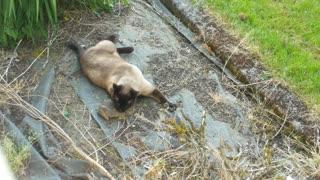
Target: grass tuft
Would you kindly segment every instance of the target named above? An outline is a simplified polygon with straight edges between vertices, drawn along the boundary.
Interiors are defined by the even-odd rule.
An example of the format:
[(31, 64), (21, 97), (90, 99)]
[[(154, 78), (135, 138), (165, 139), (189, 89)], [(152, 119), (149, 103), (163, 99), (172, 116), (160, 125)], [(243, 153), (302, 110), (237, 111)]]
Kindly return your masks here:
[(30, 147), (26, 146), (19, 147), (15, 145), (15, 144), (12, 139), (7, 136), (4, 136), (0, 143), (1, 143), (1, 146), (3, 149), (10, 165), (11, 169), (12, 170), (14, 174), (23, 174), (26, 167), (26, 165), (30, 157)]

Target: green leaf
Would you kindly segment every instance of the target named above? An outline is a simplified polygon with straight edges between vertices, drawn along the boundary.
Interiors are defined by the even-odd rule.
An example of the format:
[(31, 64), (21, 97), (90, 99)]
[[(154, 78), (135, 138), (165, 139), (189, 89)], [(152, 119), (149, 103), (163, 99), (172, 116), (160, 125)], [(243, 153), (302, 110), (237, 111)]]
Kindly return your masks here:
[(39, 16), (39, 10), (40, 12), (39, 8), (40, 10), (40, 5), (39, 0), (36, 0), (36, 22), (38, 22)]
[(54, 23), (53, 16), (51, 12), (50, 6), (48, 2), (45, 0), (44, 2), (45, 4), (47, 15), (49, 19), (50, 24), (53, 24)]
[(64, 115), (65, 116), (67, 117), (70, 116), (70, 113), (66, 110), (65, 109), (63, 113)]
[(15, 5), (14, 0), (9, 0), (9, 11), (8, 18), (9, 18), (13, 17), (15, 19), (16, 18), (15, 9)]
[(57, 17), (58, 19), (57, 13), (57, 9), (56, 0), (51, 0), (50, 3), (51, 1), (51, 5), (54, 19), (54, 23), (56, 23), (58, 21)]

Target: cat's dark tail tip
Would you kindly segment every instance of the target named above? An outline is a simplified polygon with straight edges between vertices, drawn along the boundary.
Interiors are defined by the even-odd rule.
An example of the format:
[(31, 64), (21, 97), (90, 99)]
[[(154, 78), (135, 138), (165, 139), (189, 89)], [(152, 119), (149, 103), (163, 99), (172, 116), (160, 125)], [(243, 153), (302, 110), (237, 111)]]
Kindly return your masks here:
[(122, 48), (117, 48), (118, 53), (120, 54), (124, 54), (124, 53), (128, 54), (133, 52), (134, 50), (134, 48), (132, 47), (120, 47)]

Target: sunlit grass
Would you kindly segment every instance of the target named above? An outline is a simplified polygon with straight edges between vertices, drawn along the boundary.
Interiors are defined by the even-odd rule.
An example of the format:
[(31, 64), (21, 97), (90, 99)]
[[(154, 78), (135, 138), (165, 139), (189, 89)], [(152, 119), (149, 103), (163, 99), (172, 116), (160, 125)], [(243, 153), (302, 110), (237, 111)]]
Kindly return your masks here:
[(254, 1), (246, 0), (242, 1), (234, 0), (206, 0), (206, 2), (212, 12), (216, 13), (221, 15), (223, 20), (227, 22), (233, 30), (240, 34), (240, 36), (244, 36), (249, 33), (248, 44), (254, 47), (258, 47), (258, 52), (263, 62), (270, 71), (272, 71), (274, 76), (282, 79), (306, 101), (311, 107), (320, 103), (320, 1), (316, 0), (266, 0)]

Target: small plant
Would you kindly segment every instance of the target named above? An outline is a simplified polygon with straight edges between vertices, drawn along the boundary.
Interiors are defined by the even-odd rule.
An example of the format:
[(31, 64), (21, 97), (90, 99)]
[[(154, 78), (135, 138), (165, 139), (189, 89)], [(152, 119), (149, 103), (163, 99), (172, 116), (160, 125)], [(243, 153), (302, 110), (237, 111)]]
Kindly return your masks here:
[(30, 147), (27, 146), (19, 147), (15, 145), (12, 139), (6, 136), (5, 135), (1, 141), (1, 146), (3, 149), (10, 165), (11, 169), (12, 170), (14, 174), (19, 174), (23, 173), (27, 161), (29, 160), (30, 156)]

